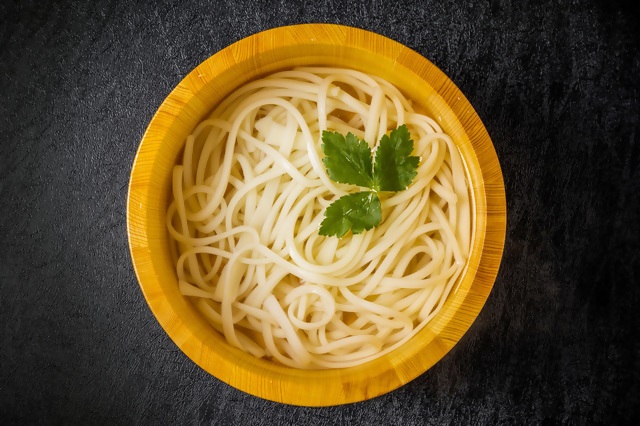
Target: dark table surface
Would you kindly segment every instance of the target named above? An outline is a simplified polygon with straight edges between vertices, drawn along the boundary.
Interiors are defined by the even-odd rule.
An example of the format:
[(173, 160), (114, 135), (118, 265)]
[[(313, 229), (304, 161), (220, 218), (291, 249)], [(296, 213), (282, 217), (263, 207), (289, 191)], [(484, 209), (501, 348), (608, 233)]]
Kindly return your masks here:
[[(0, 1), (0, 422), (14, 424), (247, 424), (262, 425), (401, 424), (626, 424), (638, 420), (640, 400), (640, 231), (638, 223), (640, 212), (640, 24), (629, 2), (605, 1), (334, 1), (314, 2), (243, 0), (233, 2), (141, 1), (50, 2)], [(492, 293), (478, 318), (456, 347), (429, 371), (398, 390), (366, 402), (319, 409), (288, 406), (251, 397), (210, 376), (185, 357), (159, 326), (144, 300), (133, 271), (126, 236), (126, 199), (130, 168), (144, 130), (163, 99), (191, 69), (217, 51), (250, 34), (273, 27), (304, 22), (330, 22), (360, 27), (388, 36), (418, 51), (442, 69), (470, 99), (491, 135), (502, 166), (507, 194), (508, 226), (503, 262)]]

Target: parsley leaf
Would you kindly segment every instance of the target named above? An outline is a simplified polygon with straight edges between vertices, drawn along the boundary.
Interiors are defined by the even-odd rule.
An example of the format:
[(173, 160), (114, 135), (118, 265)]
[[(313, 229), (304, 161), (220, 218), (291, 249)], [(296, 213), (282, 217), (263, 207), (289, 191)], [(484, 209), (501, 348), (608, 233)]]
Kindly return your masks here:
[(414, 145), (406, 125), (402, 125), (387, 135), (382, 136), (375, 154), (375, 161), (367, 143), (351, 133), (347, 134), (346, 138), (337, 132), (323, 131), (322, 138), (323, 142), (322, 146), (325, 156), (323, 160), (330, 178), (335, 182), (356, 185), (370, 189), (370, 191), (363, 191), (343, 196), (331, 204), (325, 211), (325, 216), (319, 228), (319, 235), (341, 237), (351, 229), (354, 235), (379, 225), (381, 221), (381, 203), (378, 195), (378, 191), (403, 191), (409, 186), (416, 175), (420, 157), (411, 156)]
[(322, 138), (323, 143), (322, 148), (326, 156), (323, 160), (323, 162), (327, 168), (329, 176), (335, 182), (355, 185), (368, 188), (373, 188), (372, 163), (372, 155), (371, 150), (368, 145), (364, 140), (359, 140), (353, 133), (348, 133), (345, 140), (344, 136), (337, 132), (323, 131)]
[(378, 195), (372, 191), (364, 191), (355, 193), (344, 195), (330, 205), (325, 212), (325, 217), (320, 226), (319, 235), (341, 237), (351, 229), (354, 235), (370, 229), (379, 224), (381, 220), (381, 205)]
[(374, 172), (374, 188), (379, 191), (398, 191), (405, 190), (411, 183), (417, 173), (417, 169), (420, 158), (416, 156), (411, 156), (414, 145), (406, 125), (402, 125), (390, 133), (390, 136), (383, 135), (381, 139), (375, 155)]

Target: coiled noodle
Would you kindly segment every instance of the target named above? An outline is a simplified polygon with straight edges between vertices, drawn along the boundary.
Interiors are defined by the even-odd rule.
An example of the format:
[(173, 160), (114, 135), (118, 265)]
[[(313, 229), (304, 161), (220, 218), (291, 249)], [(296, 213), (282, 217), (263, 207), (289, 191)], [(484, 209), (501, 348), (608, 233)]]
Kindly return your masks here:
[[(258, 357), (266, 357), (290, 367), (323, 369), (348, 367), (365, 362), (389, 352), (411, 338), (439, 311), (467, 262), (471, 233), (471, 208), (464, 165), (454, 143), (432, 118), (417, 112), (397, 88), (381, 78), (348, 69), (309, 67), (279, 72), (247, 84), (232, 93), (187, 137), (182, 160), (173, 170), (173, 198), (167, 213), (167, 227), (172, 239), (180, 292), (189, 298), (228, 343)], [(421, 157), (418, 173), (411, 187), (396, 193), (380, 193), (383, 220), (379, 226), (356, 236), (350, 232), (341, 238), (320, 236), (317, 230), (329, 203), (355, 188), (330, 181), (322, 162), (321, 131), (351, 132), (374, 147), (381, 136), (400, 125), (407, 124), (415, 144), (414, 154)]]

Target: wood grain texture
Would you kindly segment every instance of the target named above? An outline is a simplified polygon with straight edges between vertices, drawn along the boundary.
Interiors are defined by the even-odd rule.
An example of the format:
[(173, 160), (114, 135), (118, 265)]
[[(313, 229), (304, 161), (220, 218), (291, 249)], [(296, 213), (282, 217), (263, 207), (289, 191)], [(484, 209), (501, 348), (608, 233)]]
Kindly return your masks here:
[[(389, 392), (417, 377), (441, 359), (459, 340), (475, 319), (490, 293), (501, 261), (506, 227), (506, 204), (501, 170), (493, 145), (481, 121), (466, 98), (447, 76), (425, 58), (401, 44), (371, 32), (344, 26), (321, 24), (307, 24), (272, 29), (248, 37), (222, 50), (195, 68), (169, 95), (153, 118), (140, 144), (131, 175), (127, 210), (128, 232), (132, 258), (141, 288), (152, 311), (167, 333), (188, 357), (208, 372), (238, 389), (265, 399), (297, 405), (314, 406), (336, 405), (364, 400)], [(440, 123), (458, 145), (468, 167), (476, 213), (471, 254), (466, 272), (440, 313), (416, 336), (400, 348), (369, 363), (353, 368), (325, 371), (296, 370), (256, 358), (226, 344), (224, 340), (179, 293), (173, 265), (170, 259), (168, 234), (165, 227), (171, 172), (186, 137), (211, 109), (235, 88), (262, 75), (300, 65), (342, 66), (377, 74), (394, 84)]]

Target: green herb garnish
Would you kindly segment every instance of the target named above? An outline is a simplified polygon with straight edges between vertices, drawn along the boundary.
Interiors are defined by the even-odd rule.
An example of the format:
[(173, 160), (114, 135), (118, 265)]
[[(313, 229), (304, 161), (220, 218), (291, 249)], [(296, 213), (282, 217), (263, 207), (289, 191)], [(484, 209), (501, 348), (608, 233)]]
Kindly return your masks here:
[(349, 132), (346, 137), (337, 132), (322, 131), (322, 148), (325, 154), (324, 163), (330, 178), (335, 182), (360, 186), (370, 190), (346, 195), (333, 202), (327, 209), (319, 230), (320, 235), (341, 237), (351, 229), (354, 235), (379, 225), (381, 221), (381, 206), (378, 192), (385, 191), (397, 192), (406, 189), (416, 175), (420, 157), (410, 155), (413, 150), (413, 141), (406, 126), (402, 125), (391, 132), (389, 136), (383, 135), (375, 152), (375, 160), (367, 143)]

